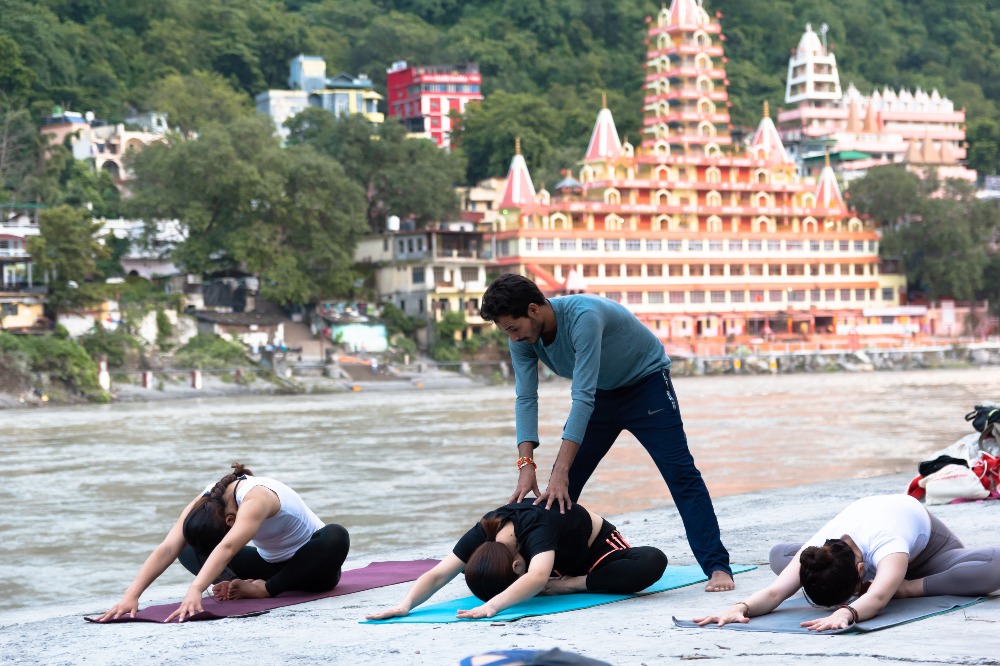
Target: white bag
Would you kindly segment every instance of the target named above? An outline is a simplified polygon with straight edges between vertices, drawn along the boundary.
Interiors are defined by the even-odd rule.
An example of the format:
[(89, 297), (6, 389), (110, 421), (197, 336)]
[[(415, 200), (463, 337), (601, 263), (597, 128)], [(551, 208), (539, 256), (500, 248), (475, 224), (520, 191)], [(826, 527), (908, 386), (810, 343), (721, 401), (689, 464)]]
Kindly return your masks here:
[(928, 476), (921, 478), (918, 484), (926, 490), (925, 502), (927, 505), (944, 504), (956, 499), (983, 499), (989, 496), (989, 491), (985, 489), (980, 480), (970, 468), (955, 464), (950, 464)]

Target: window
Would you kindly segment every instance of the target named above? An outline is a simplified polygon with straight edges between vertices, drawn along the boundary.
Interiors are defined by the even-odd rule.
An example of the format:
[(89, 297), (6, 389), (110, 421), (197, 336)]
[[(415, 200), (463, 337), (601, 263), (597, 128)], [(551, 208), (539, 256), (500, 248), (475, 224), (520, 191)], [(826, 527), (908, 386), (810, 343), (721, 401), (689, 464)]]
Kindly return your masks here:
[(421, 284), (425, 282), (425, 267), (412, 267), (412, 283), (417, 284)]
[(747, 267), (747, 276), (764, 276), (764, 264), (748, 264)]
[(643, 301), (642, 296), (642, 292), (626, 292), (626, 300), (628, 304), (642, 304)]
[(725, 264), (710, 264), (708, 268), (709, 268), (709, 276), (725, 276)]
[(764, 294), (763, 290), (751, 290), (749, 293), (750, 297), (750, 301), (757, 303), (763, 302)]
[(688, 251), (703, 251), (703, 241), (699, 240), (688, 240)]
[(534, 242), (534, 238), (527, 238), (523, 239), (525, 251), (530, 252), (533, 250)]
[(572, 252), (576, 250), (576, 239), (560, 239), (559, 246), (561, 251)]
[(690, 294), (690, 302), (700, 304), (705, 302), (705, 291), (691, 291)]
[(637, 239), (627, 239), (625, 242), (625, 250), (631, 252), (638, 252), (642, 250), (641, 244), (641, 240)]
[(766, 245), (768, 252), (777, 252), (781, 250), (781, 242), (777, 240), (769, 240)]
[(445, 282), (445, 269), (442, 267), (434, 267), (433, 271), (434, 273), (434, 279), (436, 283), (440, 283)]
[(0, 305), (0, 315), (5, 316), (17, 316), (19, 308), (19, 304), (15, 303), (4, 303)]
[(679, 264), (670, 264), (668, 274), (672, 277), (684, 277), (684, 266)]
[(604, 295), (609, 299), (618, 302), (620, 302), (622, 298), (622, 292), (608, 292)]
[(648, 277), (661, 277), (663, 273), (662, 268), (663, 268), (662, 264), (648, 264), (646, 267), (646, 273)]
[(768, 301), (772, 303), (779, 303), (783, 302), (784, 298), (784, 290), (768, 290)]
[(596, 239), (580, 239), (580, 247), (581, 251), (598, 251), (598, 243)]
[(864, 252), (865, 248), (865, 241), (854, 241), (854, 251), (859, 252)]
[(625, 267), (625, 277), (641, 277), (642, 273), (642, 266), (638, 264), (627, 264)]
[(664, 304), (664, 292), (647, 292), (647, 300), (649, 304)]
[(729, 276), (740, 276), (744, 275), (744, 265), (740, 264), (729, 264)]
[(805, 302), (805, 290), (798, 289), (796, 290), (791, 290), (788, 295), (790, 302)]
[(786, 251), (803, 251), (804, 247), (803, 241), (795, 240), (787, 240), (785, 243)]
[(822, 293), (820, 289), (811, 289), (810, 292), (810, 301), (815, 303), (821, 301), (821, 293)]
[(868, 251), (871, 252), (875, 252), (876, 250), (876, 245), (875, 241), (869, 239), (868, 244)]
[(801, 264), (787, 264), (786, 267), (786, 276), (805, 276), (805, 266)]
[(397, 241), (397, 249), (399, 254), (401, 254), (405, 253), (405, 242), (402, 238)]
[(462, 281), (465, 282), (474, 282), (479, 280), (479, 269), (476, 267), (462, 267), (460, 272)]
[(652, 252), (658, 252), (662, 250), (662, 245), (661, 240), (657, 239), (655, 240), (646, 240), (646, 247), (647, 251)]
[(760, 240), (748, 240), (748, 247), (749, 251), (761, 251), (763, 248), (763, 242)]
[(708, 243), (708, 248), (710, 252), (723, 252), (723, 241), (719, 240), (710, 240)]
[(440, 108), (440, 99), (430, 99), (430, 113), (439, 113), (441, 109)]
[(606, 239), (604, 242), (605, 251), (612, 252), (616, 252), (620, 250), (620, 240), (614, 240)]
[(855, 300), (862, 303), (865, 299), (865, 289), (855, 289)]
[(849, 241), (843, 240), (839, 242), (839, 249), (841, 252), (845, 252), (849, 251)]
[(895, 291), (893, 287), (884, 287), (881, 291), (881, 300), (886, 301), (893, 301), (895, 298)]
[(824, 300), (827, 302), (834, 302), (836, 299), (836, 289), (826, 289), (824, 292)]
[(868, 291), (868, 300), (870, 301), (874, 301), (875, 299), (875, 293), (876, 293), (874, 288), (870, 288)]
[(730, 294), (730, 303), (744, 303), (745, 291), (731, 291)]
[(682, 251), (682, 241), (678, 240), (667, 240), (667, 251)]
[(824, 264), (824, 275), (831, 276), (836, 274), (836, 264)]
[(813, 252), (817, 252), (821, 251), (821, 242), (819, 241), (810, 241), (810, 251)]
[(583, 264), (583, 277), (599, 277), (599, 266), (595, 264)]
[(669, 302), (672, 304), (685, 304), (685, 293), (677, 291), (670, 291), (669, 294)]
[(414, 240), (415, 239), (409, 238), (411, 239), (407, 239), (407, 251), (408, 253), (412, 253), (415, 251)]
[(714, 290), (710, 292), (710, 299), (711, 303), (726, 303), (726, 292), (719, 290)]
[(851, 289), (840, 289), (840, 301), (845, 302), (849, 302), (851, 299)]
[(510, 240), (501, 240), (498, 246), (498, 256), (510, 256)]
[(541, 239), (537, 239), (537, 249), (539, 252), (548, 251), (550, 252), (554, 250), (554, 239)]
[(729, 251), (737, 252), (741, 252), (743, 249), (743, 240), (728, 240), (728, 247)]

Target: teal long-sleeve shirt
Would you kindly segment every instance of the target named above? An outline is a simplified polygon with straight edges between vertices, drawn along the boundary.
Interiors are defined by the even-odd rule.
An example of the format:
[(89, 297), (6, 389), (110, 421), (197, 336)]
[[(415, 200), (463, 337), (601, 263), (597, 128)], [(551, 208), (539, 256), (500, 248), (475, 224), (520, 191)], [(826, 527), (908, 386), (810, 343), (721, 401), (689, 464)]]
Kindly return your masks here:
[(572, 380), (572, 404), (562, 438), (581, 444), (594, 407), (596, 391), (620, 388), (633, 384), (649, 374), (670, 368), (670, 361), (660, 340), (627, 309), (616, 301), (593, 295), (572, 295), (549, 300), (556, 318), (556, 337), (548, 346), (540, 339), (534, 344), (513, 341), (509, 343), (515, 377), (515, 411), (517, 442), (538, 442), (538, 360), (542, 362), (557, 375)]

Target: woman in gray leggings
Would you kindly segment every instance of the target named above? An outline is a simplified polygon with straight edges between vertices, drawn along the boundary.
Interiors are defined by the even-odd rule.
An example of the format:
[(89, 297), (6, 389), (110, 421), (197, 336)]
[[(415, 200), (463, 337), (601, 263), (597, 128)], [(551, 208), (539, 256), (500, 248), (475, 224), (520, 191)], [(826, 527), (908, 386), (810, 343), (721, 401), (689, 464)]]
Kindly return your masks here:
[(746, 622), (752, 617), (769, 613), (802, 588), (808, 600), (815, 606), (836, 609), (828, 616), (805, 622), (801, 625), (816, 631), (839, 628), (876, 616), (892, 598), (944, 595), (981, 596), (1000, 589), (1000, 547), (967, 548), (939, 519), (929, 513), (919, 501), (907, 495), (886, 495), (869, 497), (855, 501), (830, 521), (805, 543), (782, 543), (770, 549), (770, 565), (778, 577), (772, 584), (719, 614), (695, 619), (698, 624)]

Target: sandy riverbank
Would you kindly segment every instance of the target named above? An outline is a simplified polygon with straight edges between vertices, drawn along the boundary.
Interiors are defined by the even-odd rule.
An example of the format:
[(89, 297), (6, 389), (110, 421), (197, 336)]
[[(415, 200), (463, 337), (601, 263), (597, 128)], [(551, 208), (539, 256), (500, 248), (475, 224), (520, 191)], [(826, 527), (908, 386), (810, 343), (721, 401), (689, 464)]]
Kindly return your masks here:
[[(80, 616), (104, 610), (114, 598), (73, 599), (72, 581), (52, 581), (66, 588), (66, 602), (0, 613), (0, 662), (15, 664), (69, 664), (180, 663), (247, 664), (279, 663), (377, 665), (450, 664), (465, 656), (494, 649), (559, 647), (618, 665), (662, 664), (697, 659), (714, 659), (721, 663), (759, 664), (842, 663), (911, 663), (1000, 664), (1000, 600), (868, 635), (814, 636), (679, 629), (672, 626), (670, 616), (687, 617), (712, 611), (740, 599), (772, 579), (765, 560), (771, 543), (806, 537), (851, 500), (864, 495), (901, 491), (910, 478), (909, 474), (787, 488), (718, 498), (715, 506), (734, 563), (759, 565), (758, 570), (737, 576), (737, 591), (709, 596), (696, 586), (591, 609), (500, 624), (486, 622), (437, 625), (358, 625), (365, 612), (395, 603), (406, 589), (401, 585), (275, 610), (263, 616), (170, 626), (135, 624), (97, 626), (84, 622)], [(611, 517), (632, 543), (658, 545), (676, 565), (694, 562), (673, 509), (655, 509)], [(1000, 542), (995, 526), (1000, 522), (1000, 501), (930, 507), (970, 546)], [(441, 557), (453, 544), (438, 542), (380, 554), (376, 559)], [(142, 600), (143, 605), (178, 600), (184, 586), (154, 587)], [(468, 594), (460, 579), (438, 594), (440, 601)], [(363, 566), (372, 560), (348, 558), (347, 569)]]

